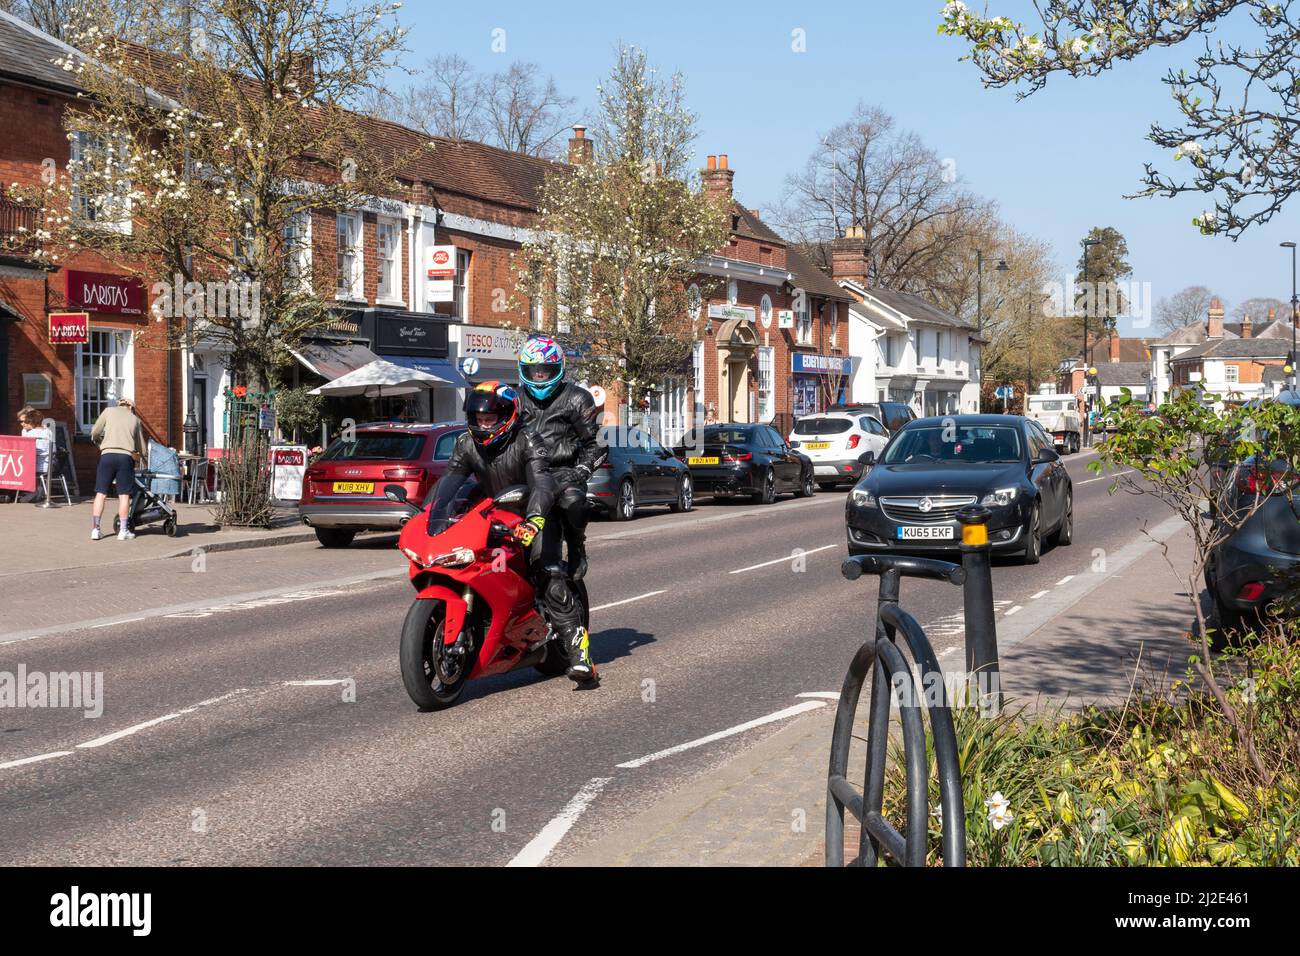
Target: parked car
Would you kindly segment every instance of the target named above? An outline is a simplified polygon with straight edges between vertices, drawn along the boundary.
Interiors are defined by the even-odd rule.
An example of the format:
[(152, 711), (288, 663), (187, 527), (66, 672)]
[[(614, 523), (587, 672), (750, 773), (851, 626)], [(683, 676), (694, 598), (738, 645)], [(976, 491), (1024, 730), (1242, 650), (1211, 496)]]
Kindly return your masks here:
[(994, 552), (1022, 554), (1026, 564), (1038, 563), (1045, 538), (1066, 546), (1073, 538), (1073, 484), (1059, 456), (1038, 426), (1021, 416), (985, 415), (957, 415), (917, 419), (895, 434), (878, 461), (870, 451), (863, 454), (870, 469), (852, 491), (845, 505), (849, 552), (854, 555), (889, 550), (919, 552), (956, 549), (962, 538), (956, 513), (967, 505), (979, 504), (989, 508), (988, 536)]
[(870, 450), (880, 455), (888, 441), (888, 432), (875, 416), (859, 412), (832, 412), (807, 416), (796, 421), (788, 440), (790, 445), (806, 455), (812, 460), (817, 484), (824, 490), (830, 490), (840, 483), (854, 483), (862, 477), (863, 466), (859, 459), (863, 452)]
[(797, 498), (814, 495), (814, 467), (810, 458), (794, 449), (769, 425), (737, 423), (706, 426), (697, 434), (688, 435), (673, 452), (688, 465), (696, 494), (711, 493), (717, 498), (746, 493), (759, 503), (771, 503), (784, 491), (793, 492)]
[[(1294, 497), (1296, 476), (1288, 471), (1285, 462), (1262, 463), (1252, 456), (1233, 470), (1231, 488), (1224, 510), (1239, 527), (1213, 549), (1207, 561), (1205, 575), (1220, 627), (1226, 630), (1239, 627), (1244, 617), (1265, 610), (1296, 583), (1295, 575), (1300, 566), (1300, 497)], [(1251, 514), (1242, 522), (1240, 516), (1252, 510)]]
[(687, 465), (652, 437), (636, 429), (627, 432), (628, 443), (607, 445), (607, 460), (594, 473), (588, 483), (587, 499), (589, 507), (618, 520), (630, 520), (638, 507), (667, 504), (673, 512), (688, 512), (693, 508), (694, 483)]
[(399, 530), (410, 515), (410, 508), (385, 497), (384, 487), (395, 483), (405, 487), (408, 502), (424, 502), (447, 467), (456, 439), (466, 429), (463, 422), (412, 424), (380, 422), (357, 425), (351, 439), (337, 438), (305, 473), (299, 512), (303, 522), (313, 528), (320, 543), (327, 548), (347, 547), (358, 532), (366, 530)]
[(909, 422), (916, 419), (916, 413), (908, 403), (893, 401), (883, 401), (874, 403), (859, 403), (837, 404), (830, 407), (827, 411), (838, 412), (865, 413), (882, 423), (891, 434), (905, 426)]
[(1027, 404), (1027, 415), (1041, 424), (1046, 432), (1052, 436), (1054, 446), (1064, 454), (1075, 454), (1082, 448), (1082, 420), (1078, 412), (1077, 401), (1073, 395), (1063, 394), (1030, 394)]

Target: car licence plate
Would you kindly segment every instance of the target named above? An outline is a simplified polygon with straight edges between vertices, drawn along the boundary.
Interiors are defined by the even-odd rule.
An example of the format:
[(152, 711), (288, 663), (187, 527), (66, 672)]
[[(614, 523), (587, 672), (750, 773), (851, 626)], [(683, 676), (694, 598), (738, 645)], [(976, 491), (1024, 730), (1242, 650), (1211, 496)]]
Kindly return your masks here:
[(372, 494), (374, 490), (374, 482), (333, 482), (333, 492), (337, 494), (347, 494), (351, 493), (364, 494)]
[(830, 442), (810, 442), (804, 444), (803, 447), (810, 450), (822, 450), (830, 448)]
[(688, 465), (719, 465), (719, 458), (715, 456), (710, 457), (690, 457), (687, 461)]
[(900, 526), (895, 533), (898, 540), (951, 540), (955, 538), (954, 529), (950, 526)]

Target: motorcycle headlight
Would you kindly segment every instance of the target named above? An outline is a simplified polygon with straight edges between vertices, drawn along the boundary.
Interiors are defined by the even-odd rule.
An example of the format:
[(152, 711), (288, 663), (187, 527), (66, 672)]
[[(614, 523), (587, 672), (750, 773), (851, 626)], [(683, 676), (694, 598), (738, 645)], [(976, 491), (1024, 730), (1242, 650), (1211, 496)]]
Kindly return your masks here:
[(1010, 487), (1011, 488), (998, 489), (984, 496), (980, 503), (982, 506), (1005, 506), (1010, 504), (1015, 501), (1019, 493), (1020, 489), (1016, 487)]
[(429, 566), (446, 567), (463, 567), (472, 564), (475, 559), (475, 552), (469, 548), (458, 548), (450, 552), (440, 555), (433, 559)]
[(876, 499), (870, 491), (864, 489), (856, 488), (851, 493), (850, 497), (851, 503), (860, 507), (871, 508), (876, 507)]

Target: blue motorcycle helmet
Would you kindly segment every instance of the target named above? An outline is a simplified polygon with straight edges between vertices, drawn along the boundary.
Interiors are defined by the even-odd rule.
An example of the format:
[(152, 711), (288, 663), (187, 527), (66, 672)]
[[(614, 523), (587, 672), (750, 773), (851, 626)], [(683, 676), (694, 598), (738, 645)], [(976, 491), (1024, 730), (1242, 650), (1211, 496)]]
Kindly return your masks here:
[(558, 342), (549, 336), (537, 335), (528, 339), (522, 347), (518, 361), (519, 383), (534, 400), (543, 401), (560, 389), (564, 379), (564, 352)]

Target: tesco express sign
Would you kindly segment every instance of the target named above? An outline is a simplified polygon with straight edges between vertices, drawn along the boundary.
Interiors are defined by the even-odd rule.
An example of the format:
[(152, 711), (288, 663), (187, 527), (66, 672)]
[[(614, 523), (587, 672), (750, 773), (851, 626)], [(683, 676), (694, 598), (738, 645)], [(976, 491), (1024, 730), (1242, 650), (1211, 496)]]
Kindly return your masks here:
[(493, 328), (479, 328), (464, 326), (461, 330), (462, 351), (464, 355), (499, 361), (515, 361), (526, 338), (526, 334), (516, 330)]

